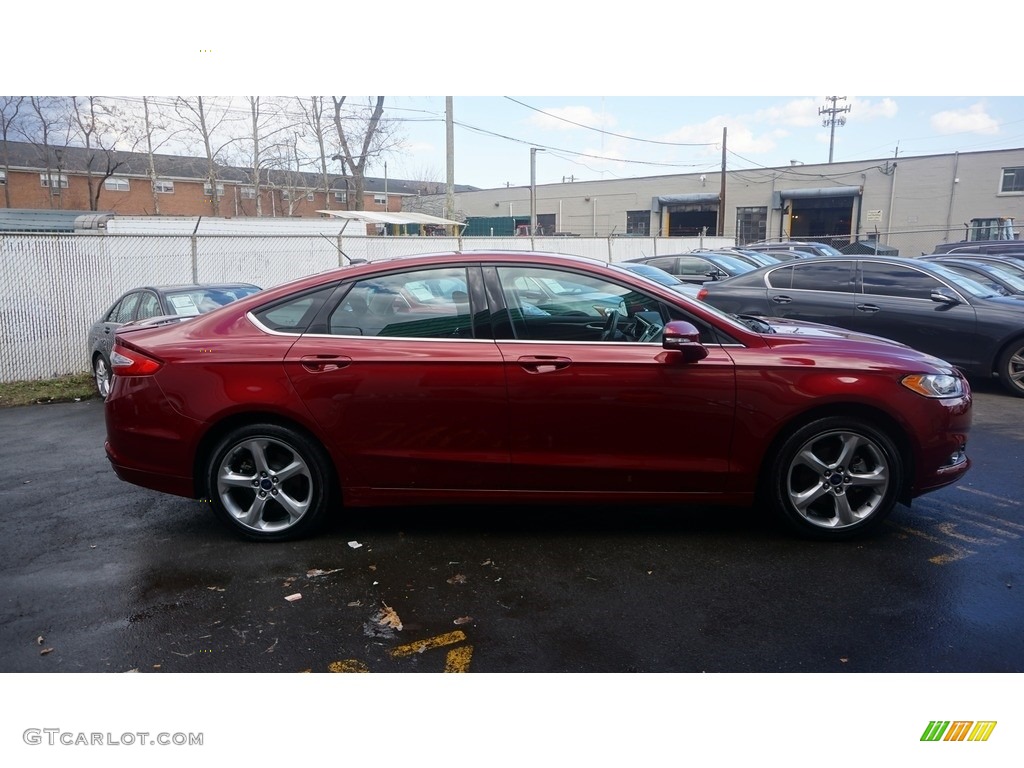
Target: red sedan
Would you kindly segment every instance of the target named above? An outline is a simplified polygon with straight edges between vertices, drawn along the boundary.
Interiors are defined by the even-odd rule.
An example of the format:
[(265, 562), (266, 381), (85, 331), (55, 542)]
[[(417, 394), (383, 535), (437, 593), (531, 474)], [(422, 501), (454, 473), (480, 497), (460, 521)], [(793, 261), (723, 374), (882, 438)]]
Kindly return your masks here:
[(895, 505), (962, 478), (970, 463), (965, 452), (972, 402), (968, 383), (950, 364), (899, 344), (826, 326), (730, 316), (625, 269), (589, 259), (536, 253), (463, 252), (405, 258), (337, 269), (262, 292), (178, 325), (119, 330), (111, 359), (115, 377), (106, 404), (107, 454), (120, 479), (159, 491), (208, 500), (216, 513), (240, 534), (259, 540), (283, 540), (309, 534), (342, 506), (472, 502), (591, 502), (736, 504), (763, 502), (798, 532), (817, 538), (843, 538), (876, 528)]

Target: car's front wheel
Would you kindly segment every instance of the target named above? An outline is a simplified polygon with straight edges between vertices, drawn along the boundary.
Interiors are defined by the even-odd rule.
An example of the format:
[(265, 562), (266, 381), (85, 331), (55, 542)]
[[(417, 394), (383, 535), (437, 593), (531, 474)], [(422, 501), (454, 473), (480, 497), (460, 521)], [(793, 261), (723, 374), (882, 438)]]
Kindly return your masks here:
[(1024, 339), (1018, 339), (1009, 346), (1001, 355), (998, 365), (998, 374), (1001, 382), (1008, 391), (1019, 397), (1024, 397)]
[(315, 440), (294, 429), (274, 424), (255, 424), (236, 429), (222, 439), (212, 452), (208, 468), (208, 486), (214, 511), (233, 529), (251, 539), (265, 541), (289, 540), (312, 534), (324, 521), (333, 502), (333, 471), (327, 454)]
[(897, 502), (903, 481), (903, 462), (897, 447), (884, 430), (864, 421), (840, 417), (825, 417), (799, 428), (784, 441), (770, 468), (769, 485), (772, 505), (785, 522), (803, 536), (820, 539), (842, 539), (867, 533), (877, 528), (888, 515)]

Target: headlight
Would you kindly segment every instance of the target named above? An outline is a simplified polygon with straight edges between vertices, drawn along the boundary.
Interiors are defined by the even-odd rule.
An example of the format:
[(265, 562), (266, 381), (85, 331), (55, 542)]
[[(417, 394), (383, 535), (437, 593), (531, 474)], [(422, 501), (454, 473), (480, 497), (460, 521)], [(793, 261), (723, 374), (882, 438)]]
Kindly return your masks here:
[(962, 378), (953, 375), (941, 374), (913, 374), (904, 377), (901, 381), (904, 386), (921, 395), (932, 398), (950, 398), (962, 396), (964, 392)]

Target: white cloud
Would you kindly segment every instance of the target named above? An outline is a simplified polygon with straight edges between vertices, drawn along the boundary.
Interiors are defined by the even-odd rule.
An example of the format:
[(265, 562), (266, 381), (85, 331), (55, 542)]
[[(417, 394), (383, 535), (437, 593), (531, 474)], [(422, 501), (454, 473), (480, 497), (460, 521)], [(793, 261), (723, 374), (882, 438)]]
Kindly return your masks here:
[(759, 135), (735, 118), (717, 116), (702, 123), (680, 127), (662, 138), (665, 141), (710, 145), (703, 149), (706, 154), (720, 153), (723, 134), (723, 128), (727, 128), (726, 141), (729, 150), (740, 154), (768, 152), (776, 148), (777, 140), (785, 136), (787, 132), (777, 129), (771, 130)]
[(985, 107), (981, 102), (965, 109), (944, 111), (933, 115), (930, 120), (931, 127), (936, 131), (942, 134), (964, 133), (995, 134), (999, 132), (999, 124), (986, 111)]
[(780, 105), (757, 111), (753, 116), (753, 120), (759, 123), (797, 127), (806, 127), (818, 125), (821, 119), (818, 112), (820, 104), (816, 99), (805, 98), (790, 101)]
[(852, 97), (851, 102), (851, 110), (850, 115), (851, 119), (865, 120), (893, 118), (898, 114), (898, 106), (895, 100), (887, 97), (877, 101)]

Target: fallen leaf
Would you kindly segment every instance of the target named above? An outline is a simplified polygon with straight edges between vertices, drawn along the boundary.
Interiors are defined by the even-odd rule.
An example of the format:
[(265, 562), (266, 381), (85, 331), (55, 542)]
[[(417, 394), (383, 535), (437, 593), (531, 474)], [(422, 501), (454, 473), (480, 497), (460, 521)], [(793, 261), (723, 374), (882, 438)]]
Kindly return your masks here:
[(349, 541), (348, 544), (349, 547), (355, 549), (362, 547), (363, 545), (357, 541)]
[(347, 604), (348, 607), (361, 607), (363, 604), (361, 600), (355, 600), (357, 601), (352, 601)]
[(849, 659), (846, 657), (842, 657), (839, 659), (841, 663), (848, 663)]
[(383, 608), (379, 611), (375, 618), (376, 623), (382, 626), (389, 627), (400, 631), (403, 627), (401, 620), (395, 610), (383, 603)]
[(366, 664), (358, 660), (351, 659), (333, 662), (328, 665), (328, 670), (333, 673), (368, 673), (369, 669)]
[(51, 653), (54, 649), (55, 648), (49, 647), (45, 648), (40, 651), (40, 655), (46, 655)]
[(328, 570), (318, 569), (320, 568), (315, 568), (307, 571), (306, 576), (310, 578), (322, 576), (331, 574), (344, 570), (340, 568)]
[(466, 576), (461, 574), (456, 574), (447, 580), (447, 583), (452, 584), (466, 584), (467, 580)]
[(301, 593), (296, 593), (289, 595), (284, 598), (286, 601), (293, 602), (301, 599), (302, 597)]
[(454, 619), (453, 624), (457, 625), (461, 625), (469, 623), (473, 621), (472, 617), (465, 616)]
[(43, 636), (41, 635), (37, 637), (36, 641), (38, 645), (42, 645), (43, 644), (45, 640)]

